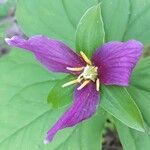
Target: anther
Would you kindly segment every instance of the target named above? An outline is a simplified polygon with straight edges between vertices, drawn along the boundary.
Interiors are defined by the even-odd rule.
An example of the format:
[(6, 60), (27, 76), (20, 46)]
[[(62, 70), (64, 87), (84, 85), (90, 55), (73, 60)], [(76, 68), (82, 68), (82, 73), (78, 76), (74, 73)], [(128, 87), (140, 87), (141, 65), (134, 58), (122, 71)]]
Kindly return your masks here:
[(92, 63), (85, 54), (81, 51), (80, 52), (80, 53), (82, 57), (87, 64), (92, 65)]
[(97, 77), (96, 84), (96, 90), (99, 91), (100, 85), (99, 77), (98, 79)]
[(85, 54), (81, 51), (80, 52), (81, 56), (83, 59), (87, 64), (86, 66), (78, 67), (66, 67), (67, 70), (72, 71), (81, 71), (81, 73), (77, 78), (77, 79), (70, 81), (62, 85), (62, 87), (65, 87), (73, 84), (80, 83), (82, 84), (77, 88), (77, 90), (81, 90), (82, 89), (88, 84), (91, 82), (94, 82), (96, 85), (96, 91), (99, 91), (100, 86), (100, 82), (98, 76), (98, 67), (92, 65), (92, 63)]
[(81, 90), (83, 88), (88, 84), (90, 83), (90, 80), (85, 80), (77, 89), (77, 90)]
[(73, 68), (69, 67), (66, 67), (67, 70), (72, 71), (81, 71), (85, 68), (83, 67), (77, 67)]

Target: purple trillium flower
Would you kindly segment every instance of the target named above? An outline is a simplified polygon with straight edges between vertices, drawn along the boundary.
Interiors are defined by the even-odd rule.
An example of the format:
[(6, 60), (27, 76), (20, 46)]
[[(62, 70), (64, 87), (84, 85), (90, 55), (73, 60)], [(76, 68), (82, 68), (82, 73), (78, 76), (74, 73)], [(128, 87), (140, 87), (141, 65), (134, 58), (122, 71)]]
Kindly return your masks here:
[(67, 127), (71, 127), (86, 119), (90, 117), (94, 114), (99, 103), (100, 98), (100, 94), (99, 90), (100, 86), (100, 83), (106, 85), (111, 85), (128, 86), (130, 78), (132, 71), (136, 64), (142, 53), (143, 45), (139, 42), (135, 40), (130, 40), (126, 42), (119, 42), (115, 41), (107, 43), (98, 48), (93, 54), (91, 60), (87, 58), (87, 57), (81, 50), (80, 55), (76, 53), (63, 43), (59, 41), (45, 37), (45, 36), (38, 35), (32, 37), (27, 40), (20, 37), (15, 36), (10, 39), (7, 38), (6, 41), (9, 45), (25, 49), (32, 52), (35, 56), (37, 60), (41, 62), (49, 71), (66, 73), (73, 74), (76, 78), (76, 79), (65, 84), (61, 86), (64, 87), (77, 83), (77, 87), (74, 92), (74, 100), (72, 105), (60, 118), (53, 127), (49, 130), (45, 139), (44, 143), (50, 142), (58, 131)]

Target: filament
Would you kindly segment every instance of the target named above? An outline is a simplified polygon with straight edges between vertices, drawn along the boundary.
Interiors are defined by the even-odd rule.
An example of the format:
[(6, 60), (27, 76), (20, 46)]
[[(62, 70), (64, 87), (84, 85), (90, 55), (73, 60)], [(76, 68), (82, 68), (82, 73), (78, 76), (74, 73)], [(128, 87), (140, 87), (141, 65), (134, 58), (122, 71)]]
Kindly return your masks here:
[(80, 52), (80, 53), (82, 57), (87, 64), (92, 65), (92, 63), (85, 54), (81, 51)]
[(62, 87), (66, 87), (73, 84), (78, 83), (80, 81), (77, 79), (70, 81), (62, 85)]
[(83, 88), (88, 84), (90, 83), (90, 80), (85, 80), (77, 89), (77, 90), (81, 90)]

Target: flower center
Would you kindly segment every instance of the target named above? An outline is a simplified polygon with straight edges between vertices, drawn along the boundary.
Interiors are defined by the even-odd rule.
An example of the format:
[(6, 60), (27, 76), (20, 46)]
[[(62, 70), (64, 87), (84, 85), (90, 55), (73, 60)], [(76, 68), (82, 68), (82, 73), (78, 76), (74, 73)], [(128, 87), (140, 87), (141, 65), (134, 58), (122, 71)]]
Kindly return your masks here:
[(64, 87), (77, 83), (81, 83), (81, 85), (76, 89), (80, 90), (85, 87), (85, 86), (91, 82), (95, 82), (96, 84), (96, 90), (99, 91), (100, 83), (98, 76), (98, 67), (92, 65), (92, 63), (82, 51), (80, 52), (81, 56), (86, 63), (87, 65), (84, 67), (78, 67), (72, 68), (68, 67), (65, 69), (72, 71), (82, 71), (82, 72), (78, 77), (77, 79), (71, 81), (66, 83), (63, 85), (61, 86)]
[(80, 74), (78, 78), (80, 79), (83, 78), (85, 80), (90, 80), (94, 82), (96, 81), (98, 75), (97, 70), (98, 68), (94, 66), (86, 65), (88, 66), (84, 67), (84, 69), (82, 73)]

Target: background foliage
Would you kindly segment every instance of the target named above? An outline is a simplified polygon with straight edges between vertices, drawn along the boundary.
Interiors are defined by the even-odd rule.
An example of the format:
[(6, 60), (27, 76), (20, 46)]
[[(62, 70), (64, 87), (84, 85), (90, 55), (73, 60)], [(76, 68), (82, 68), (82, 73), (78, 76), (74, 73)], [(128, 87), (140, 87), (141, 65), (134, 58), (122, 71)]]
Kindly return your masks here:
[[(101, 105), (96, 114), (90, 119), (72, 128), (65, 129), (58, 134), (52, 143), (45, 145), (43, 143), (44, 136), (47, 131), (55, 122), (71, 103), (70, 89), (57, 95), (58, 87), (67, 78), (64, 74), (58, 75), (51, 73), (44, 69), (35, 59), (32, 54), (19, 49), (13, 49), (10, 54), (0, 59), (0, 150), (38, 150), (36, 149), (44, 150), (48, 149), (75, 150), (82, 149), (89, 150), (93, 149), (98, 150), (101, 148), (102, 135), (106, 119), (109, 118), (115, 125), (122, 143), (125, 150), (142, 150), (149, 149), (150, 145), (150, 112), (149, 108), (150, 90), (150, 57), (142, 58), (132, 74), (131, 85), (127, 89), (118, 87), (108, 87), (102, 86), (101, 91), (103, 95)], [(16, 15), (17, 21), (26, 36), (31, 36), (37, 34), (43, 34), (52, 38), (56, 38), (65, 42), (73, 48), (78, 50), (83, 49), (86, 51), (90, 48), (89, 57), (98, 44), (113, 40), (125, 41), (129, 39), (133, 39), (140, 40), (144, 45), (148, 45), (150, 41), (149, 19), (150, 15), (150, 0), (91, 0), (54, 0), (41, 1), (39, 0), (19, 0), (17, 3)], [(48, 96), (48, 101), (51, 105), (47, 104), (47, 94)], [(136, 130), (145, 130), (145, 132), (140, 132)], [(93, 38), (94, 40), (90, 43)]]

